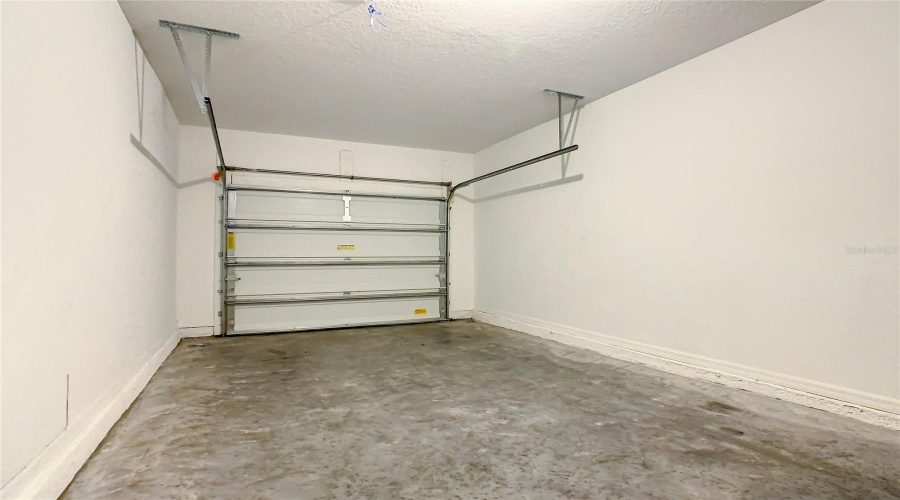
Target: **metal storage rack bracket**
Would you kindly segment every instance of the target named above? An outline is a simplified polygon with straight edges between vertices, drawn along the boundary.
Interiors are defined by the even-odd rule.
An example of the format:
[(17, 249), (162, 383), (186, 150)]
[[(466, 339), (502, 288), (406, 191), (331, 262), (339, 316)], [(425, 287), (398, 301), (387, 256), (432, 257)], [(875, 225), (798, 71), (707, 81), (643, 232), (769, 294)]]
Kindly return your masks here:
[[(170, 30), (184, 68), (199, 106), (204, 114), (208, 112), (205, 98), (208, 94), (208, 82), (210, 73), (211, 61), (212, 40), (213, 36), (235, 39), (239, 39), (240, 35), (236, 33), (186, 24), (163, 20), (159, 20), (159, 25)], [(190, 32), (205, 35), (205, 51), (204, 64), (199, 83), (192, 70), (180, 36), (180, 31)]]

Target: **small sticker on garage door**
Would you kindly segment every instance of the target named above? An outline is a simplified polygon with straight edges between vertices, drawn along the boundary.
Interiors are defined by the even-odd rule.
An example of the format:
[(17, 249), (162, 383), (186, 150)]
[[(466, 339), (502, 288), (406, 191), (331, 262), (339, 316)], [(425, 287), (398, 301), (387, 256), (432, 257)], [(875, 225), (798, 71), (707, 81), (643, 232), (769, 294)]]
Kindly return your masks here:
[(425, 315), (427, 312), (427, 310), (425, 309), (416, 309), (415, 311), (415, 315)]
[(227, 250), (235, 250), (235, 233), (228, 233), (227, 236)]
[(339, 250), (355, 250), (355, 245), (341, 244), (342, 245), (338, 245), (337, 248)]

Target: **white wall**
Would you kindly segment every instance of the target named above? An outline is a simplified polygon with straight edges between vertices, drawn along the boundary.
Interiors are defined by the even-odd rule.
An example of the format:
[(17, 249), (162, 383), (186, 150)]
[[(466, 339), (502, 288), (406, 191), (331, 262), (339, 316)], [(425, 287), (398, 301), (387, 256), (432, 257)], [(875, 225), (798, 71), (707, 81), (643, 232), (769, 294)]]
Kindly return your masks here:
[[(898, 156), (900, 79), (897, 2), (825, 2), (589, 105), (581, 113), (568, 171), (571, 182), (560, 182), (560, 163), (554, 160), (486, 181), (476, 187), (476, 318), (526, 330), (579, 337), (764, 380), (897, 413), (900, 394), (900, 326), (898, 322)], [(476, 173), (480, 174), (556, 149), (556, 121), (537, 127), (475, 154)], [(850, 254), (847, 247), (890, 247), (889, 254)], [(552, 183), (540, 189), (525, 190), (540, 183)]]
[[(113, 2), (2, 2), (2, 350), (2, 497), (7, 498), (56, 498), (177, 341), (175, 321), (175, 251), (176, 189), (168, 177), (177, 177), (178, 122), (157, 78), (141, 52), (118, 5)], [(161, 170), (132, 143), (132, 137), (156, 158)]]
[[(353, 175), (456, 182), (471, 178), (473, 170), (473, 156), (469, 154), (341, 141), (219, 129), (226, 164), (242, 167), (341, 174), (341, 151), (350, 151), (353, 159)], [(215, 170), (215, 152), (209, 127), (181, 126), (180, 181), (185, 186), (178, 192), (178, 323), (184, 335), (208, 335), (218, 330), (216, 256), (218, 250), (216, 222), (217, 184), (210, 179)], [(452, 204), (451, 267), (451, 317), (468, 317), (473, 307), (473, 229), (471, 203), (460, 197)]]

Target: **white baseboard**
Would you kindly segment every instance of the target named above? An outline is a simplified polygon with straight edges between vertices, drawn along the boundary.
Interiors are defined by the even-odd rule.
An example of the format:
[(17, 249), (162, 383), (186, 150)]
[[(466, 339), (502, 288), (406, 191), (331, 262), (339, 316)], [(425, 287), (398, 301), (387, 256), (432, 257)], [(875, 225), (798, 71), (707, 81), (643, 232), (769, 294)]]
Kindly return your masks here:
[(196, 327), (183, 327), (177, 328), (181, 338), (190, 338), (212, 336), (214, 335), (214, 326), (200, 326)]
[(454, 310), (456, 311), (451, 311), (450, 316), (449, 314), (450, 319), (469, 319), (473, 317), (473, 310)]
[(504, 312), (476, 311), (472, 312), (475, 320), (574, 346), (589, 349), (614, 358), (637, 363), (675, 374), (712, 382), (753, 392), (850, 417), (884, 427), (900, 430), (900, 401), (864, 392), (771, 372), (741, 365), (641, 343)]
[(65, 489), (78, 471), (94, 451), (123, 413), (127, 410), (180, 340), (180, 334), (176, 331), (138, 371), (133, 377), (104, 394), (74, 420), (32, 461), (0, 490), (0, 499), (56, 499)]

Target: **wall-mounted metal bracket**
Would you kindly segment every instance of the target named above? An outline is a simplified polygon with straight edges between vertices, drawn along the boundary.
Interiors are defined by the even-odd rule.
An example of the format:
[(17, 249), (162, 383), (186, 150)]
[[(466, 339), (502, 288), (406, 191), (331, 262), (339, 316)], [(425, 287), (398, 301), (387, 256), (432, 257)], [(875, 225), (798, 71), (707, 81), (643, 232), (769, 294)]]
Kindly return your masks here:
[[(158, 24), (162, 27), (170, 29), (186, 73), (190, 81), (196, 99), (203, 113), (207, 113), (207, 107), (203, 98), (208, 96), (208, 81), (210, 72), (212, 37), (217, 36), (227, 38), (238, 39), (240, 34), (192, 25), (160, 20)], [(179, 31), (186, 31), (205, 35), (205, 55), (202, 75), (199, 84), (193, 73), (180, 36)]]
[[(565, 145), (568, 140), (569, 133), (571, 129), (577, 107), (580, 100), (584, 99), (584, 96), (577, 95), (565, 92), (549, 89), (545, 89), (544, 91), (556, 94), (558, 103), (558, 117), (559, 139), (559, 149), (562, 149), (566, 147)], [(573, 100), (572, 111), (569, 114), (569, 120), (564, 132), (563, 123), (563, 117), (564, 117), (562, 100), (564, 96)]]

